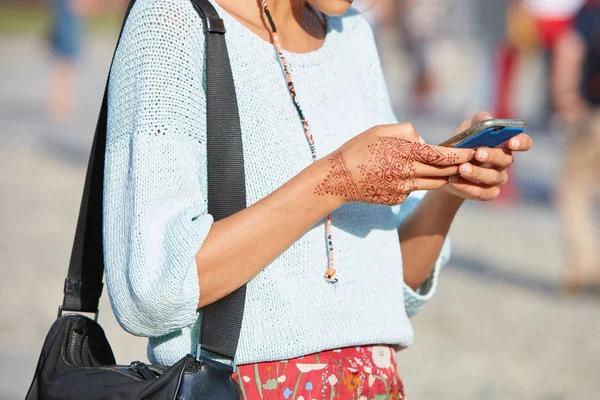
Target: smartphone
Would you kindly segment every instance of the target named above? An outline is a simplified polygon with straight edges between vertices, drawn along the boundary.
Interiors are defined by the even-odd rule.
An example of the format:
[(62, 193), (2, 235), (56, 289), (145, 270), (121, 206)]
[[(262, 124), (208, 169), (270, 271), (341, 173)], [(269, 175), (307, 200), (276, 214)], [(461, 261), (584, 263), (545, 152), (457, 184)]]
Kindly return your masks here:
[(491, 119), (479, 123), (440, 144), (440, 146), (458, 148), (474, 148), (485, 147), (494, 148), (509, 140), (513, 137), (521, 133), (525, 132), (527, 126), (525, 121), (520, 120), (500, 119)]

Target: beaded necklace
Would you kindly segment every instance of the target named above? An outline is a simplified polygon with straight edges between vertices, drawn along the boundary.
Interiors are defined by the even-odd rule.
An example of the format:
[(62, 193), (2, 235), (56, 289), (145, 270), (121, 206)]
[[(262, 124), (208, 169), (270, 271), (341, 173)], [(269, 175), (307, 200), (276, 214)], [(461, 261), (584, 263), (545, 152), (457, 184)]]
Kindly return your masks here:
[[(313, 162), (317, 160), (317, 156), (314, 139), (311, 133), (310, 127), (305, 117), (297, 98), (287, 61), (282, 52), (282, 49), (278, 39), (277, 30), (268, 7), (267, 0), (262, 0), (263, 8), (271, 28), (270, 35), (275, 48), (278, 54), (280, 62), (286, 78), (288, 89), (294, 105), (300, 118), (311, 153)], [(334, 251), (332, 229), (331, 214), (326, 215), (326, 229), (328, 257), (328, 267), (325, 273), (324, 278), (331, 283), (336, 283), (338, 280), (334, 266)]]

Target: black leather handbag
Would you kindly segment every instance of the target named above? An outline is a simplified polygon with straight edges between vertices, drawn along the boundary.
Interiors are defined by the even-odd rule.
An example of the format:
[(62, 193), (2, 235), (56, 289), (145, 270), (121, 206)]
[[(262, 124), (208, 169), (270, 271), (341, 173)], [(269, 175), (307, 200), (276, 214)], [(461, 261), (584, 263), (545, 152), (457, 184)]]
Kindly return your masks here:
[[(31, 386), (27, 395), (26, 400), (41, 399), (121, 399), (236, 400), (241, 398), (239, 387), (231, 377), (235, 367), (199, 355), (207, 353), (198, 351), (198, 356), (187, 355), (173, 366), (149, 365), (135, 361), (125, 366), (116, 365), (114, 356), (102, 328), (97, 322), (98, 305), (103, 286), (102, 205), (107, 116), (107, 83), (90, 156), (82, 200), (68, 273), (65, 283), (63, 304), (59, 308), (58, 318), (49, 331), (43, 347)], [(239, 116), (230, 63), (226, 47), (224, 24), (208, 0), (190, 0), (201, 17), (206, 41), (207, 148), (208, 166), (208, 196), (209, 212), (217, 220), (227, 217), (246, 207), (244, 167)], [(245, 298), (245, 286), (225, 298), (202, 309), (202, 332), (198, 348), (226, 359), (234, 361), (241, 327)], [(94, 320), (79, 313), (91, 313), (97, 315)], [(131, 0), (127, 10), (126, 19), (135, 1)]]

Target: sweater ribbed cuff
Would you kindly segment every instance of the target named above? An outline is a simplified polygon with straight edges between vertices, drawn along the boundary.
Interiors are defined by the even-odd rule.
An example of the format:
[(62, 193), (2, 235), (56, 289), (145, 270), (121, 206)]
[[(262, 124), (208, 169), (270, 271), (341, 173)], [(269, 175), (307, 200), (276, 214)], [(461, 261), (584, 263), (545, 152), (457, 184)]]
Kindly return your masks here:
[(441, 270), (449, 261), (451, 253), (451, 247), (450, 238), (447, 236), (434, 268), (430, 275), (422, 285), (415, 291), (405, 283), (404, 286), (404, 294), (406, 311), (409, 318), (417, 314), (434, 295), (436, 290), (439, 276)]

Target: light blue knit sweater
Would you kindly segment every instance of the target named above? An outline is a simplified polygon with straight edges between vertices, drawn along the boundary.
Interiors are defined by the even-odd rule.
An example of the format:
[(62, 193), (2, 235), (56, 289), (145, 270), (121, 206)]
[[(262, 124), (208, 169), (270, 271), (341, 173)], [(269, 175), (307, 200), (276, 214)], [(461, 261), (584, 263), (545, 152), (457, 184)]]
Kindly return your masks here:
[[(110, 80), (104, 204), (104, 231), (107, 287), (116, 317), (124, 329), (136, 335), (149, 337), (149, 360), (170, 365), (189, 352), (194, 353), (199, 332), (197, 308), (199, 293), (195, 256), (214, 222), (207, 212), (206, 179), (206, 113), (204, 75), (204, 39), (201, 22), (188, 0), (138, 0), (130, 15), (115, 60)], [(349, 203), (332, 213), (339, 283), (332, 285), (322, 278), (327, 261), (323, 222), (313, 227), (249, 283), (237, 360), (238, 364), (290, 358), (327, 349), (366, 344), (410, 345), (414, 336), (408, 317), (418, 311), (434, 292), (439, 270), (449, 257), (449, 247), (446, 243), (431, 279), (416, 293), (404, 284), (397, 228), (420, 199), (414, 193), (400, 208)], [(352, 137), (373, 126), (395, 122), (372, 33), (364, 17), (353, 10), (343, 17), (327, 18), (328, 31), (324, 45), (319, 50), (304, 54), (285, 53), (291, 68), (297, 94), (313, 132), (319, 157), (326, 156)], [(252, 204), (275, 190), (311, 163), (311, 156), (298, 115), (291, 100), (274, 48), (217, 7), (227, 27), (227, 40), (239, 105), (244, 149), (248, 205)]]

